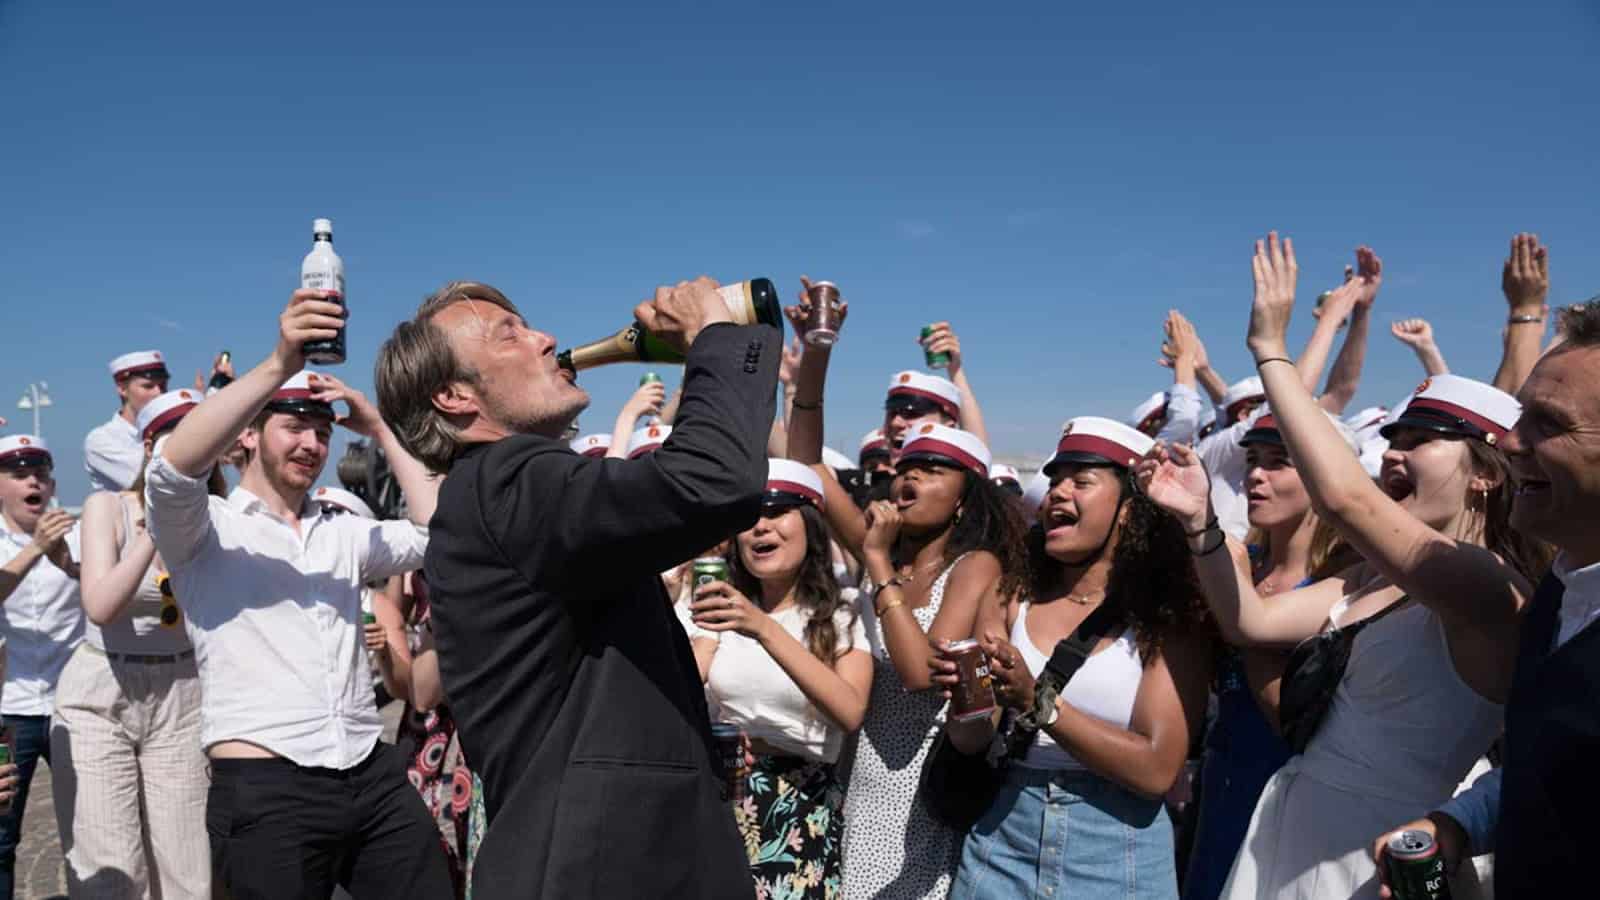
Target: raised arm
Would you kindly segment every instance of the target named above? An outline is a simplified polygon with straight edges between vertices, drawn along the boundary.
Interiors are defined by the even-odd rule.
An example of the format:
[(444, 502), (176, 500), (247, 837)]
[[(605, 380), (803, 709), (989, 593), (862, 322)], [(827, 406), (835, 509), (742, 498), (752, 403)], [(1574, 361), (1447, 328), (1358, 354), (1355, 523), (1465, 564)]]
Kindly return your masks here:
[(385, 422), (376, 406), (361, 392), (349, 387), (336, 377), (326, 373), (314, 373), (310, 381), (315, 399), (331, 404), (343, 400), (349, 411), (337, 419), (337, 423), (359, 435), (374, 441), (382, 448), (392, 473), (406, 501), (408, 519), (416, 525), (427, 526), (437, 505), (440, 478), (433, 475), (401, 445)]
[(1435, 342), (1432, 327), (1427, 320), (1419, 318), (1411, 318), (1394, 322), (1391, 326), (1391, 333), (1401, 343), (1412, 349), (1428, 376), (1448, 374), (1450, 369)]
[(144, 525), (142, 513), (135, 521), (134, 532), (127, 540), (125, 549), (119, 558), (118, 535), (124, 501), (120, 493), (100, 492), (92, 495), (85, 501), (81, 529), (82, 568), (80, 580), (82, 605), (89, 620), (97, 626), (104, 626), (119, 619), (130, 603), (155, 556), (155, 545)]
[(957, 389), (961, 398), (960, 428), (976, 436), (987, 445), (988, 437), (980, 405), (965, 370), (959, 337), (953, 331), (948, 322), (939, 322), (932, 325), (933, 331), (922, 343), (926, 350), (936, 353), (947, 353), (949, 357), (948, 372), (951, 381)]
[(1204, 358), (1204, 349), (1192, 324), (1176, 310), (1170, 310), (1164, 324), (1165, 338), (1159, 363), (1173, 370), (1174, 383), (1168, 394), (1167, 420), (1157, 437), (1161, 441), (1192, 443), (1198, 435), (1206, 407), (1199, 394), (1197, 383), (1200, 360)]
[(1510, 256), (1503, 266), (1502, 288), (1508, 307), (1508, 321), (1503, 333), (1503, 356), (1492, 383), (1498, 389), (1515, 395), (1539, 358), (1548, 312), (1547, 299), (1549, 287), (1548, 252), (1533, 234), (1518, 234), (1512, 239)]
[(1360, 554), (1415, 599), (1437, 611), (1446, 623), (1513, 624), (1530, 588), (1516, 571), (1484, 548), (1443, 535), (1411, 515), (1368, 478), (1357, 457), (1341, 439), (1286, 359), (1285, 333), (1292, 313), (1297, 269), (1291, 242), (1272, 233), (1265, 242), (1258, 241), (1253, 262), (1256, 285), (1248, 339), (1281, 433), (1316, 511), (1342, 534)]
[[(803, 276), (799, 303), (784, 310), (804, 348), (795, 369), (793, 397), (785, 397), (790, 406), (791, 416), (788, 422), (787, 458), (815, 467), (822, 462), (822, 450), (824, 443), (824, 425), (823, 406), (828, 366), (831, 358), (831, 346), (817, 346), (804, 341), (807, 319), (810, 313), (810, 281)], [(848, 313), (848, 303), (841, 299), (838, 329), (842, 337), (844, 322)]]
[(1343, 413), (1355, 396), (1359, 387), (1367, 349), (1372, 310), (1381, 282), (1382, 262), (1370, 247), (1362, 246), (1356, 250), (1357, 266), (1346, 270), (1346, 283), (1354, 283), (1356, 296), (1349, 320), (1350, 324), (1340, 351), (1334, 362), (1324, 390), (1318, 401), (1324, 409), (1337, 415)]
[[(736, 326), (722, 322), (700, 330), (686, 357), (683, 406), (673, 432), (655, 453), (630, 461), (586, 459), (567, 452), (563, 443), (546, 439), (516, 438), (498, 441), (486, 450), (475, 487), (487, 530), (511, 562), (543, 579), (558, 571), (586, 577), (666, 570), (755, 521), (766, 482), (766, 441), (773, 414), (780, 334), (769, 326)], [(707, 290), (710, 302), (721, 303), (713, 291)], [(571, 515), (551, 516), (557, 510), (572, 511)]]
[[(1186, 345), (1193, 351), (1196, 381), (1210, 399), (1213, 406), (1220, 405), (1225, 398), (1228, 383), (1211, 367), (1206, 347), (1191, 322), (1179, 312), (1173, 310), (1168, 319), (1179, 323), (1181, 329), (1174, 332), (1163, 346), (1161, 364), (1168, 368), (1175, 368), (1180, 348)], [(1181, 339), (1174, 343), (1173, 336)]]
[(344, 324), (343, 307), (328, 300), (336, 294), (328, 291), (296, 290), (280, 317), (279, 340), (272, 354), (240, 378), (210, 397), (187, 414), (163, 445), (162, 458), (178, 473), (189, 478), (203, 478), (243, 430), (253, 421), (283, 382), (305, 367), (302, 345), (307, 341), (332, 339)]
[(665, 399), (665, 385), (660, 382), (651, 382), (640, 385), (620, 409), (614, 424), (611, 443), (605, 455), (605, 458), (626, 459), (627, 449), (640, 418), (661, 413)]

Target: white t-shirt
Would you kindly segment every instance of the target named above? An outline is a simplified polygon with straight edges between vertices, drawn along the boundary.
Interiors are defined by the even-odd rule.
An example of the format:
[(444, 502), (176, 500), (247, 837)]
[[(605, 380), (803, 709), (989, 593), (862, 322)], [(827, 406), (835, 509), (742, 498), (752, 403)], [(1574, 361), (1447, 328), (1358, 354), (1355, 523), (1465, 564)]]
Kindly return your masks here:
[[(707, 699), (720, 709), (720, 719), (740, 725), (752, 739), (760, 740), (783, 752), (828, 763), (837, 762), (845, 732), (815, 707), (789, 676), (756, 640), (734, 632), (708, 632), (691, 625), (691, 638), (718, 640), (707, 681)], [(852, 609), (846, 604), (835, 613), (834, 621), (841, 637), (835, 653), (856, 650), (869, 653), (865, 626), (859, 618), (851, 624)], [(774, 613), (772, 618), (804, 645), (804, 626), (810, 614), (797, 606)]]

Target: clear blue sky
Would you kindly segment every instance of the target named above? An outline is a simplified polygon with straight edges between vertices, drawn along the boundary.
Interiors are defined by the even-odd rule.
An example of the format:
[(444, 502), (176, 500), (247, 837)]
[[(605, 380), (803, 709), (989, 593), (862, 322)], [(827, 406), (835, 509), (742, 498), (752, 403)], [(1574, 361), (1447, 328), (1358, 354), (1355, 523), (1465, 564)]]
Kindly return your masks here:
[[(82, 498), (81, 438), (115, 409), (105, 363), (120, 352), (156, 346), (187, 376), (225, 346), (248, 365), (268, 353), (315, 216), (331, 216), (348, 273), (352, 359), (339, 374), (366, 388), (381, 337), (447, 278), (483, 279), (506, 290), (536, 324), (569, 345), (614, 329), (656, 284), (705, 273), (724, 280), (769, 275), (790, 295), (800, 273), (836, 280), (854, 305), (828, 393), (829, 443), (848, 452), (875, 421), (889, 374), (918, 364), (917, 327), (940, 317), (956, 323), (1000, 453), (1038, 453), (1072, 414), (1122, 415), (1170, 376), (1154, 364), (1165, 309), (1189, 312), (1227, 377), (1244, 377), (1250, 240), (1272, 226), (1293, 234), (1301, 251), (1303, 300), (1335, 282), (1353, 246), (1370, 242), (1387, 263), (1378, 317), (1428, 316), (1455, 371), (1486, 378), (1498, 359), (1499, 266), (1514, 230), (1536, 230), (1551, 247), (1555, 303), (1600, 293), (1600, 15), (1594, 2), (1467, 3), (1213, 4), (653, 4), (631, 7), (380, 3), (139, 5), (0, 0), (0, 246), (9, 297), (0, 362), (0, 411), (17, 431), (30, 425), (13, 403), (29, 380), (48, 380), (55, 405), (45, 417), (67, 503)], [(1421, 378), (1413, 356), (1379, 331), (1358, 404), (1388, 403)], [(639, 369), (586, 376), (595, 399), (584, 430), (606, 430)]]

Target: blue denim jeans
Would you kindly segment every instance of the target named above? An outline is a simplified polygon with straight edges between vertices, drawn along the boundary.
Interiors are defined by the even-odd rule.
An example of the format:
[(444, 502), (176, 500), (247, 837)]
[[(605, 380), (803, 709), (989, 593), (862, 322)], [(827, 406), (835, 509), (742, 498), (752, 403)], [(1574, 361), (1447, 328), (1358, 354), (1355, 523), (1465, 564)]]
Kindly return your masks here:
[(31, 781), (39, 758), (43, 757), (48, 764), (50, 756), (48, 716), (4, 716), (3, 724), (12, 729), (14, 761), (18, 767), (19, 785), (8, 812), (0, 816), (0, 897), (9, 900), (13, 895), (15, 858)]
[(1069, 897), (1177, 900), (1173, 828), (1161, 799), (1141, 797), (1093, 773), (1082, 771), (1047, 771), (1013, 767), (994, 804), (966, 837), (952, 900), (973, 900)]

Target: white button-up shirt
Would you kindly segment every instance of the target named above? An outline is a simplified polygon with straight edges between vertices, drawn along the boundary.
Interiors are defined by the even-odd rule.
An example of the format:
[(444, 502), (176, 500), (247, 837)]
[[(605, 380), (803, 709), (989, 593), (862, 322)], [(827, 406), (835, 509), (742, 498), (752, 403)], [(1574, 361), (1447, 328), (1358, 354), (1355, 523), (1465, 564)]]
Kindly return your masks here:
[[(27, 573), (12, 594), (0, 606), (0, 632), (7, 646), (4, 684), (0, 691), (0, 714), (11, 715), (49, 716), (53, 711), (54, 692), (61, 673), (78, 644), (83, 640), (85, 621), (80, 599), (79, 583), (53, 564), (48, 558), (41, 558)], [(0, 563), (11, 560), (32, 542), (32, 535), (14, 532), (0, 518)], [(65, 538), (74, 559), (80, 558), (78, 529), (75, 525)]]
[(362, 584), (422, 567), (427, 530), (404, 521), (375, 522), (355, 516), (323, 512), (316, 503), (302, 505), (298, 531), (271, 513), (257, 496), (238, 488), (226, 499), (208, 495), (205, 480), (186, 477), (157, 456), (145, 474), (149, 529), (171, 577), (196, 654), (202, 690), (201, 722), (203, 746), (239, 739), (262, 747), (302, 766), (347, 770), (367, 758), (382, 731), (361, 631)]
[(118, 414), (91, 431), (85, 439), (84, 450), (85, 465), (93, 490), (119, 492), (128, 489), (136, 478), (144, 457), (144, 448), (135, 425)]
[(1220, 526), (1225, 533), (1236, 540), (1243, 541), (1249, 531), (1248, 502), (1245, 481), (1248, 471), (1246, 449), (1238, 444), (1254, 420), (1254, 416), (1247, 420), (1216, 431), (1200, 442), (1197, 451), (1209, 473), (1211, 481), (1211, 504)]

